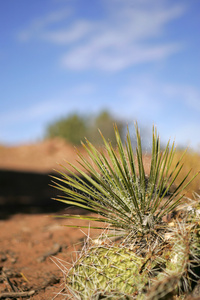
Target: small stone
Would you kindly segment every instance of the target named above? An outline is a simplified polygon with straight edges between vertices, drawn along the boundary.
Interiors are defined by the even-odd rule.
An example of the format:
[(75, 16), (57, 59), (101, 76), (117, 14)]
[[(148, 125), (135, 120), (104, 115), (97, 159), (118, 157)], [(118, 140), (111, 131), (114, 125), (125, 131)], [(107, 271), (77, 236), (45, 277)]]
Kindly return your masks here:
[(0, 262), (5, 262), (7, 260), (7, 256), (4, 254), (3, 253), (0, 257)]
[(10, 260), (12, 264), (15, 264), (17, 262), (17, 258), (16, 257), (12, 257)]

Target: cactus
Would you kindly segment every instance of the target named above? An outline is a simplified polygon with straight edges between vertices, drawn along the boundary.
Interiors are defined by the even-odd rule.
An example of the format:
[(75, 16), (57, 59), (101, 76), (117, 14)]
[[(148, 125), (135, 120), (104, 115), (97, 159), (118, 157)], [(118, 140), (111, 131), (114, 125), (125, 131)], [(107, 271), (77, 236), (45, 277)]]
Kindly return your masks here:
[(98, 292), (104, 293), (112, 293), (113, 290), (116, 293), (122, 293), (132, 295), (140, 292), (148, 280), (148, 276), (143, 276), (140, 272), (144, 263), (144, 259), (135, 255), (134, 251), (126, 247), (114, 245), (101, 245), (97, 246), (95, 245), (88, 248), (88, 250), (83, 252), (80, 257), (73, 266), (72, 266), (67, 274), (66, 279), (67, 287), (75, 291), (80, 297), (80, 299), (89, 299)]
[[(124, 299), (151, 300), (172, 299), (176, 294), (176, 299), (184, 299), (178, 298), (189, 293), (193, 290), (200, 275), (199, 271), (195, 273), (195, 268), (200, 268), (199, 244), (199, 240), (196, 234), (196, 225), (189, 228), (184, 227), (185, 219), (183, 224), (177, 223), (175, 228), (172, 229), (170, 241), (165, 241), (162, 252), (159, 244), (155, 247), (153, 251), (144, 257), (136, 254), (137, 250), (136, 244), (130, 248), (122, 243), (117, 244), (111, 243), (99, 242), (99, 246), (91, 242), (84, 247), (79, 257), (65, 275), (66, 284), (69, 295), (73, 295), (74, 299), (95, 299)], [(101, 238), (108, 240), (106, 234), (103, 234)]]
[[(185, 214), (182, 220), (175, 221), (172, 229), (170, 240), (171, 249), (169, 250), (166, 248), (162, 255), (165, 261), (166, 261), (164, 270), (158, 274), (156, 278), (155, 277), (150, 285), (151, 287), (146, 295), (148, 300), (154, 299), (154, 300), (166, 299), (173, 299), (171, 295), (176, 295), (176, 299), (187, 299), (183, 297), (190, 294), (194, 290), (195, 290), (200, 277), (200, 223), (198, 213), (200, 201), (200, 197), (191, 205), (186, 205), (185, 210)], [(200, 294), (198, 294), (199, 298)], [(191, 299), (193, 299), (191, 295)]]
[[(124, 148), (116, 126), (115, 131), (118, 148), (114, 149), (102, 136), (107, 154), (98, 150), (87, 140), (87, 145), (83, 144), (90, 157), (91, 162), (79, 154), (80, 164), (85, 171), (68, 163), (75, 170), (67, 169), (69, 175), (61, 172), (62, 178), (56, 178), (55, 186), (67, 195), (55, 200), (86, 209), (91, 212), (96, 213), (98, 217), (88, 216), (66, 215), (61, 217), (83, 219), (109, 224), (108, 229), (117, 231), (121, 237), (120, 244), (112, 243), (98, 246), (91, 245), (83, 251), (66, 275), (66, 283), (68, 291), (76, 299), (142, 299), (156, 300), (190, 291), (194, 282), (192, 278), (195, 268), (199, 268), (200, 249), (199, 237), (198, 208), (192, 209), (182, 221), (174, 221), (175, 225), (171, 228), (167, 223), (163, 222), (163, 217), (181, 205), (182, 193), (188, 184), (195, 178), (197, 174), (186, 184), (185, 183), (190, 171), (170, 195), (168, 194), (183, 166), (181, 162), (182, 158), (178, 161), (174, 169), (170, 170), (175, 152), (174, 144), (169, 149), (169, 141), (164, 151), (160, 150), (160, 140), (155, 129), (153, 127), (151, 164), (148, 181), (145, 172), (139, 130), (136, 123), (137, 146), (134, 157), (129, 131), (128, 131), (126, 143)], [(169, 240), (165, 237), (170, 234)]]

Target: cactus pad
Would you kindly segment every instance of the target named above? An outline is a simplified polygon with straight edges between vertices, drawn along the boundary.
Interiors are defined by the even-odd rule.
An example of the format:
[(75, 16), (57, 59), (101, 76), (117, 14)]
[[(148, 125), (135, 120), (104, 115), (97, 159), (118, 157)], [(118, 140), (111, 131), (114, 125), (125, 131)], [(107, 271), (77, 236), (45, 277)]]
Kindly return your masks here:
[(112, 291), (129, 294), (136, 294), (140, 292), (147, 282), (148, 278), (147, 274), (145, 275), (142, 267), (145, 261), (144, 258), (136, 256), (132, 250), (125, 247), (121, 247), (112, 245), (107, 245), (103, 246), (93, 246), (84, 253), (82, 253), (79, 259), (75, 263), (69, 271), (66, 277), (66, 281), (68, 289), (71, 289), (81, 296), (81, 299), (88, 299), (98, 291), (112, 293)]

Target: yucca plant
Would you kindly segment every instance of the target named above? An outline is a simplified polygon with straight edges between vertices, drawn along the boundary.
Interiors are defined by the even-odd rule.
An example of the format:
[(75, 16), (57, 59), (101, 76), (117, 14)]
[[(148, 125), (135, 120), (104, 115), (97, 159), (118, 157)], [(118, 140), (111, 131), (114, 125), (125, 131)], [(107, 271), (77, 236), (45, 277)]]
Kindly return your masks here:
[(56, 178), (55, 187), (66, 194), (56, 200), (63, 202), (68, 205), (76, 206), (87, 210), (92, 213), (96, 213), (97, 217), (91, 216), (69, 215), (61, 216), (65, 218), (75, 218), (102, 222), (110, 225), (110, 229), (114, 229), (120, 231), (124, 237), (129, 236), (134, 236), (136, 232), (145, 234), (149, 231), (153, 232), (157, 225), (161, 228), (161, 221), (163, 217), (179, 206), (184, 195), (182, 193), (186, 187), (194, 178), (197, 174), (186, 184), (184, 183), (190, 172), (188, 173), (169, 196), (170, 191), (183, 166), (181, 162), (183, 155), (172, 170), (170, 169), (175, 152), (175, 147), (174, 142), (170, 148), (170, 140), (162, 151), (160, 144), (160, 139), (155, 128), (153, 126), (152, 139), (152, 148), (150, 172), (148, 178), (145, 172), (140, 134), (137, 123), (135, 125), (137, 142), (137, 146), (134, 153), (128, 128), (127, 130), (127, 136), (125, 144), (123, 144), (116, 126), (114, 127), (117, 145), (116, 149), (101, 135), (106, 151), (96, 149), (88, 140), (82, 144), (89, 157), (87, 160), (81, 153), (78, 153), (80, 168), (68, 162), (69, 168), (63, 167), (67, 173), (60, 172), (61, 178)]
[[(181, 282), (185, 281), (188, 287), (190, 280), (188, 275), (192, 269), (192, 259), (199, 267), (199, 245), (197, 241), (198, 237), (195, 232), (190, 239), (189, 235), (193, 232), (187, 227), (181, 235), (177, 229), (169, 227), (167, 223), (163, 222), (163, 217), (178, 208), (182, 203), (185, 188), (197, 175), (196, 173), (187, 184), (185, 182), (190, 172), (184, 177), (178, 186), (173, 187), (183, 167), (182, 156), (172, 169), (172, 164), (175, 152), (175, 145), (169, 141), (163, 150), (160, 145), (160, 139), (154, 126), (152, 132), (152, 147), (150, 171), (146, 176), (142, 150), (140, 133), (136, 122), (135, 126), (137, 146), (134, 152), (128, 127), (125, 145), (122, 141), (116, 126), (114, 127), (117, 145), (117, 149), (101, 135), (104, 143), (104, 149), (100, 150), (96, 148), (87, 139), (83, 146), (88, 155), (88, 159), (78, 152), (80, 168), (68, 162), (69, 168), (65, 168), (66, 173), (60, 172), (61, 177), (55, 177), (54, 186), (66, 194), (56, 200), (85, 209), (98, 216), (65, 215), (60, 217), (75, 219), (81, 219), (91, 221), (98, 221), (105, 225), (90, 227), (104, 229), (106, 224), (109, 230), (118, 231), (123, 240), (119, 244), (91, 245), (83, 252), (67, 273), (66, 280), (68, 289), (75, 299), (116, 299), (144, 299), (160, 299), (165, 295), (172, 293), (177, 288), (181, 288)], [(68, 226), (84, 228), (88, 226), (66, 225)], [(163, 286), (165, 290), (156, 289), (156, 286)], [(165, 239), (167, 234), (171, 234), (171, 239)], [(184, 243), (184, 236), (188, 238)], [(174, 269), (174, 262), (178, 265)]]

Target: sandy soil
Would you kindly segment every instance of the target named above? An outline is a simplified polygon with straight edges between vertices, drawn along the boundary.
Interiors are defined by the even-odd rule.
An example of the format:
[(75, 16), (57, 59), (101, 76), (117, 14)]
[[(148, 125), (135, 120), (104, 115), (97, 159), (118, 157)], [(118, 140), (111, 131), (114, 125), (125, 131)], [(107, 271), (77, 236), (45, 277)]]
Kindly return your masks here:
[[(23, 299), (45, 300), (50, 299), (65, 299), (64, 295), (57, 295), (64, 287), (64, 274), (56, 264), (56, 259), (63, 260), (66, 268), (69, 268), (72, 260), (74, 250), (80, 250), (86, 237), (88, 230), (84, 230), (85, 234), (80, 229), (70, 228), (61, 225), (66, 224), (66, 220), (52, 217), (45, 214), (30, 215), (26, 214), (17, 214), (6, 220), (0, 220), (0, 300), (8, 292), (29, 292), (34, 294), (29, 297), (29, 293)], [(91, 231), (89, 236), (94, 236), (98, 232)], [(80, 224), (80, 221), (74, 221), (74, 224)], [(20, 296), (15, 299), (22, 299)], [(85, 223), (82, 220), (81, 224)], [(53, 257), (55, 262), (52, 260)]]
[[(30, 144), (21, 145), (12, 147), (7, 147), (0, 144), (0, 169), (12, 170), (23, 171), (42, 172), (40, 173), (48, 172), (52, 172), (53, 169), (60, 169), (59, 163), (66, 165), (65, 160), (70, 161), (70, 163), (76, 164), (77, 157), (76, 150), (74, 146), (67, 143), (62, 139), (58, 138), (47, 140), (36, 143)], [(79, 149), (82, 153), (84, 152), (82, 147), (79, 147)]]
[[(19, 191), (20, 184), (18, 184), (18, 191), (9, 179), (9, 172), (7, 179), (1, 177), (5, 182), (1, 182), (0, 195), (0, 208), (3, 212), (0, 216), (0, 299), (33, 299), (37, 300), (64, 299), (65, 297), (61, 295), (56, 295), (64, 288), (64, 275), (57, 265), (51, 260), (52, 256), (65, 262), (67, 269), (71, 265), (66, 262), (72, 262), (72, 254), (76, 248), (81, 250), (85, 236), (83, 232), (78, 229), (69, 228), (62, 226), (68, 222), (63, 219), (49, 217), (49, 213), (40, 207), (37, 200), (34, 209), (34, 210), (40, 213), (34, 214), (32, 209), (29, 214), (24, 213), (28, 209), (22, 206), (13, 213), (12, 207), (14, 201), (18, 202), (23, 191)], [(11, 172), (15, 182), (19, 179), (18, 172), (31, 172), (35, 174), (46, 174), (51, 173), (54, 168), (59, 169), (58, 163), (64, 164), (64, 159), (76, 164), (77, 156), (74, 147), (59, 139), (55, 139), (28, 145), (22, 145), (14, 147), (10, 147), (0, 146), (0, 170)], [(15, 292), (19, 293), (23, 292), (28, 294), (24, 297), (19, 296), (14, 298), (8, 295)], [(5, 206), (12, 195), (12, 206)], [(36, 192), (33, 198), (34, 202), (38, 194)], [(80, 222), (74, 220), (73, 224), (80, 224)], [(62, 215), (65, 211), (63, 210), (58, 212)], [(83, 213), (80, 211), (73, 211), (73, 213)], [(49, 205), (52, 200), (49, 194)], [(91, 236), (97, 233), (91, 231)], [(82, 220), (81, 224), (85, 223)], [(87, 234), (87, 229), (84, 233)]]

